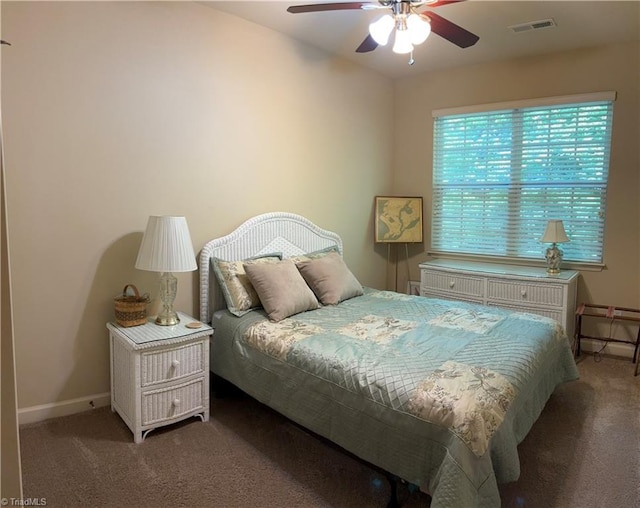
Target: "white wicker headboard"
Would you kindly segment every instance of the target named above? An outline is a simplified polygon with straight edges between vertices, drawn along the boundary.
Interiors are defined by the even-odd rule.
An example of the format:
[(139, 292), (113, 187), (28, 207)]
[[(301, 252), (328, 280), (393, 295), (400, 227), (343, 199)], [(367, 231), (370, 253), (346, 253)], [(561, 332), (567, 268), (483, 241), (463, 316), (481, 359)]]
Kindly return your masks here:
[(199, 256), (200, 284), (200, 321), (210, 323), (213, 312), (226, 308), (226, 302), (211, 266), (211, 258), (215, 257), (230, 261), (241, 260), (260, 255), (279, 252), (288, 257), (315, 251), (336, 245), (341, 253), (343, 249), (342, 240), (336, 233), (322, 229), (307, 219), (299, 215), (283, 212), (273, 212), (256, 216), (246, 221), (230, 234), (212, 240), (205, 244)]

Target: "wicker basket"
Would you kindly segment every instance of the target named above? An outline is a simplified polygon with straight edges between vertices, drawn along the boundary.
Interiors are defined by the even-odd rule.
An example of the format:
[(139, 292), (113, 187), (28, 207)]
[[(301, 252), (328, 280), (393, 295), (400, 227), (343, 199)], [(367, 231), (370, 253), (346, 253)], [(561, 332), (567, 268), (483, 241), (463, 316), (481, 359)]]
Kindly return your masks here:
[[(114, 299), (115, 305), (115, 319), (117, 324), (123, 327), (131, 327), (145, 324), (147, 321), (147, 313), (146, 309), (149, 302), (149, 298), (148, 294), (140, 295), (136, 286), (132, 284), (127, 284), (123, 290), (123, 294)], [(132, 288), (134, 295), (127, 294), (127, 288)]]

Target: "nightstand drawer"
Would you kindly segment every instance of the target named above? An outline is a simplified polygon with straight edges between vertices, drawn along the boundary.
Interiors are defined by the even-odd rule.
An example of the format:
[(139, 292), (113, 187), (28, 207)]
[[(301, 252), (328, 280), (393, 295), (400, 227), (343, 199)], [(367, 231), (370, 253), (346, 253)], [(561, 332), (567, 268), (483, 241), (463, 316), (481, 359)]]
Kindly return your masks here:
[(165, 389), (148, 391), (142, 393), (142, 426), (151, 425), (175, 419), (178, 419), (189, 413), (203, 410), (205, 386), (205, 382), (204, 378), (199, 378), (189, 382), (173, 386)]
[(484, 280), (480, 278), (440, 272), (422, 271), (422, 277), (421, 284), (424, 289), (430, 291), (445, 291), (449, 293), (456, 293), (462, 295), (467, 295), (473, 297), (482, 298), (484, 293)]
[(164, 349), (157, 351), (146, 352), (141, 355), (141, 381), (142, 387), (148, 386), (164, 382), (170, 380), (177, 380), (205, 370), (204, 351), (204, 341), (201, 341), (193, 343)]
[(502, 300), (513, 304), (515, 302), (540, 304), (550, 306), (563, 307), (563, 286), (546, 283), (536, 284), (505, 280), (496, 280), (488, 279), (487, 299), (492, 300)]

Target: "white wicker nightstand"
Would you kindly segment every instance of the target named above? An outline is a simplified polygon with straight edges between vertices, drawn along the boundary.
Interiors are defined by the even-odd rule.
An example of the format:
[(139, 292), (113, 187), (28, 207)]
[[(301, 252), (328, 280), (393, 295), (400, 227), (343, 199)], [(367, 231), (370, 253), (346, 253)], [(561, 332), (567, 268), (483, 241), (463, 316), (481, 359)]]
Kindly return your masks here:
[(212, 328), (205, 324), (193, 330), (185, 325), (198, 320), (179, 312), (180, 324), (173, 326), (158, 326), (151, 320), (144, 325), (125, 328), (113, 323), (106, 324), (110, 334), (111, 380), (111, 409), (119, 414), (134, 434), (134, 441), (140, 444), (151, 430), (197, 415), (204, 421), (209, 420), (209, 342), (213, 332)]

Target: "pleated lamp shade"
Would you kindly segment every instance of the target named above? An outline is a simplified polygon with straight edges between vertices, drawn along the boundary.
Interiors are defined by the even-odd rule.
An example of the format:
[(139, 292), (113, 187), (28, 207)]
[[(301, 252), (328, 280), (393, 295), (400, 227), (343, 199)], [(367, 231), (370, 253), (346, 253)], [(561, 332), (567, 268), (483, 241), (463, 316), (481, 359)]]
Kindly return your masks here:
[(193, 271), (197, 269), (195, 255), (187, 223), (185, 217), (165, 216), (150, 216), (147, 225), (135, 265), (136, 269), (158, 272), (182, 272)]
[(564, 228), (562, 220), (549, 220), (545, 231), (543, 235), (540, 240), (540, 242), (549, 243), (564, 243), (569, 241)]

